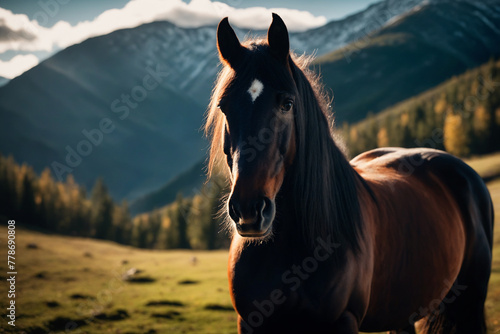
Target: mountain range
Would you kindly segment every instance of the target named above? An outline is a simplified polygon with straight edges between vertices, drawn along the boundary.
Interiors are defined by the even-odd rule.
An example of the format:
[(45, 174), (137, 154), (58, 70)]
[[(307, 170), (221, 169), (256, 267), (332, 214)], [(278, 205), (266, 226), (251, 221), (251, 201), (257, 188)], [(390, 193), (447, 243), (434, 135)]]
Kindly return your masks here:
[[(140, 212), (161, 204), (161, 189), (167, 187), (170, 198), (176, 189), (186, 189), (186, 183), (178, 182), (180, 175), (204, 159), (207, 144), (203, 139), (200, 129), (213, 82), (219, 69), (215, 41), (216, 26), (181, 28), (164, 20), (90, 39), (61, 51), (0, 88), (0, 153), (13, 155), (20, 162), (26, 161), (38, 171), (50, 166), (56, 177), (64, 177), (70, 172), (88, 188), (102, 175), (115, 199), (133, 199), (141, 197)], [(500, 54), (500, 1), (410, 0), (406, 1), (386, 0), (370, 6), (362, 12), (305, 32), (291, 33), (291, 47), (297, 52), (315, 53), (318, 57), (314, 65), (335, 97), (334, 109), (338, 123), (345, 121), (354, 122), (424, 90)], [(241, 40), (250, 33), (246, 30), (235, 29)], [(263, 35), (265, 31), (255, 31), (251, 35)], [(155, 198), (154, 203), (148, 206), (148, 198)]]
[(326, 86), (332, 90), (335, 96), (335, 109), (337, 123), (361, 121), (369, 113), (376, 113), (398, 102), (418, 94), (450, 78), (500, 55), (500, 0), (472, 1), (457, 1), (437, 0), (427, 2), (392, 20), (385, 26), (354, 43), (316, 59), (316, 63), (320, 69)]

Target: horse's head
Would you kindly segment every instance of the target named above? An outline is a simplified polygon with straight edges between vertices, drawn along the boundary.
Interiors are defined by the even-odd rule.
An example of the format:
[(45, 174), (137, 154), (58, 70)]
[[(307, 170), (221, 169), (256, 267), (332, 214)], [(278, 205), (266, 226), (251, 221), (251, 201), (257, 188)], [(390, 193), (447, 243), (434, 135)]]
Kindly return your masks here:
[(273, 13), (273, 21), (268, 31), (267, 41), (253, 41), (242, 45), (225, 17), (219, 24), (217, 34), (217, 44), (221, 60), (224, 64), (227, 78), (223, 85), (214, 91), (213, 102), (217, 104), (220, 121), (220, 141), (231, 176), (231, 192), (228, 203), (228, 212), (240, 235), (246, 237), (264, 237), (269, 235), (275, 215), (275, 198), (282, 185), (287, 167), (293, 162), (295, 151), (294, 106), (298, 99), (296, 86), (291, 73), (288, 31), (282, 19)]

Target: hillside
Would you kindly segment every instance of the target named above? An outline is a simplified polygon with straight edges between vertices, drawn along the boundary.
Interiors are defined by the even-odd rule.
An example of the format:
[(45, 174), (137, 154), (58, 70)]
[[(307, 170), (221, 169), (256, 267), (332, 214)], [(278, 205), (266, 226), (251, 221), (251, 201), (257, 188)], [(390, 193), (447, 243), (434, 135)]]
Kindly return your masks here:
[(0, 76), (0, 87), (6, 85), (9, 81), (11, 79), (8, 79), (4, 77)]
[[(227, 251), (146, 251), (118, 245), (114, 243), (73, 237), (64, 237), (33, 232), (16, 226), (18, 267), (17, 286), (19, 293), (16, 302), (19, 317), (16, 323), (17, 328), (29, 334), (42, 333), (49, 330), (62, 331), (68, 322), (74, 321), (83, 331), (96, 334), (113, 332), (148, 333), (184, 332), (193, 333), (236, 333), (236, 315), (232, 309), (227, 283)], [(495, 230), (493, 268), (486, 307), (489, 327), (492, 333), (500, 331), (500, 220), (497, 214)], [(494, 166), (500, 167), (500, 158), (498, 154), (468, 161), (470, 165), (479, 170), (490, 169)], [(500, 179), (487, 183), (493, 199), (496, 212), (500, 212)], [(5, 244), (7, 235), (5, 227), (0, 227), (0, 243)], [(6, 262), (0, 262), (0, 270), (6, 272)], [(0, 301), (0, 307), (6, 307), (6, 297)], [(8, 330), (6, 322), (2, 322), (0, 329)]]
[[(168, 252), (148, 251), (118, 245), (114, 243), (74, 237), (64, 237), (29, 231), (16, 226), (17, 254), (16, 307), (17, 311), (16, 332), (24, 331), (28, 334), (60, 333), (73, 324), (83, 332), (99, 334), (120, 332), (125, 333), (235, 333), (236, 316), (232, 308), (228, 290), (226, 273), (227, 251), (200, 252), (196, 251), (172, 251)], [(5, 246), (7, 231), (3, 225), (0, 229), (1, 243)], [(12, 330), (5, 320), (0, 323), (0, 332)], [(3, 273), (7, 272), (6, 261), (2, 261), (0, 267)], [(8, 299), (2, 298), (0, 305), (5, 310)], [(6, 296), (6, 284), (2, 284), (2, 295)]]
[(398, 102), (418, 94), (452, 77), (482, 64), (492, 57), (500, 56), (500, 1), (496, 0), (480, 1), (465, 1), (438, 0), (427, 2), (392, 21), (381, 29), (341, 49), (318, 58), (315, 63), (322, 75), (325, 83), (335, 94), (335, 110), (337, 123), (361, 121), (368, 113), (376, 113)]
[(203, 184), (207, 178), (205, 172), (205, 162), (203, 160), (179, 175), (159, 189), (146, 195), (140, 197), (133, 201), (130, 206), (130, 210), (132, 214), (137, 214), (152, 211), (157, 208), (162, 208), (165, 204), (173, 202), (178, 194), (189, 197), (199, 193)]
[(452, 78), (433, 88), (384, 110), (377, 115), (373, 115), (353, 125), (343, 124), (343, 137), (352, 156), (377, 147), (386, 146), (412, 147), (423, 146), (439, 149), (444, 149), (458, 156), (478, 155), (498, 151), (500, 146), (500, 60), (491, 60), (483, 65)]
[[(189, 197), (185, 198), (178, 191), (183, 183), (189, 184), (190, 180), (186, 178), (172, 182), (171, 188), (165, 188), (166, 193), (175, 196), (175, 204), (164, 210), (156, 210), (147, 214), (131, 217), (126, 200), (119, 204), (113, 201), (103, 180), (99, 179), (89, 193), (75, 181), (71, 174), (65, 182), (54, 180), (48, 168), (39, 175), (33, 171), (32, 167), (26, 164), (18, 165), (12, 157), (5, 158), (0, 155), (0, 216), (16, 217), (19, 224), (53, 233), (114, 241), (121, 244), (147, 249), (227, 249), (228, 245), (226, 233), (222, 233), (221, 218), (215, 216), (221, 204), (220, 199), (225, 191), (223, 181), (219, 186), (214, 178), (200, 188), (187, 188), (185, 193), (191, 195), (196, 192), (194, 199)], [(198, 167), (192, 173), (200, 172)], [(155, 205), (159, 208), (163, 205)]]
[(338, 49), (351, 43), (355, 42), (369, 34), (376, 31), (397, 17), (406, 13), (423, 2), (425, 0), (384, 0), (369, 5), (366, 9), (340, 20), (330, 22), (321, 27), (302, 32), (290, 34), (290, 40), (291, 48), (298, 54), (305, 53), (320, 56)]
[[(112, 34), (91, 39), (62, 51), (9, 83), (0, 89), (0, 151), (5, 155), (12, 153), (17, 160), (29, 162), (38, 171), (56, 162), (69, 166), (78, 182), (90, 187), (100, 175), (104, 178), (115, 198), (132, 198), (154, 189), (192, 165), (202, 157), (205, 145), (199, 130), (205, 108), (179, 92), (167, 78), (174, 76), (168, 65), (171, 55), (165, 52), (169, 44), (156, 43), (158, 50), (153, 57), (144, 57), (144, 43), (154, 44), (156, 34), (167, 35), (175, 26), (165, 22), (149, 25), (148, 39), (132, 30), (117, 31)], [(67, 163), (68, 147), (77, 152), (77, 145), (83, 140), (88, 140), (81, 131), (99, 128), (103, 119), (110, 119), (113, 129), (100, 139), (95, 135), (97, 145), (92, 145), (90, 155), (82, 157), (82, 162), (75, 167)], [(131, 44), (130, 39), (137, 40), (138, 44)], [(84, 152), (90, 149), (83, 147)]]

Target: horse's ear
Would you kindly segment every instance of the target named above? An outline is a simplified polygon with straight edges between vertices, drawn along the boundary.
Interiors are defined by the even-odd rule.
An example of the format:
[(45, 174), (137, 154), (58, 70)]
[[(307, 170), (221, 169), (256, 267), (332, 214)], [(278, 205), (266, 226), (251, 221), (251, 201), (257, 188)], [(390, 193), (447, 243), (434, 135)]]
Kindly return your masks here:
[(273, 19), (270, 27), (268, 31), (268, 41), (270, 48), (270, 50), (274, 57), (286, 64), (288, 59), (290, 46), (289, 45), (289, 40), (288, 31), (286, 26), (284, 22), (278, 14), (272, 13)]
[(220, 21), (217, 30), (217, 45), (219, 53), (221, 60), (229, 65), (234, 68), (239, 59), (241, 59), (244, 47), (240, 43), (234, 31), (230, 25), (226, 16), (225, 18)]

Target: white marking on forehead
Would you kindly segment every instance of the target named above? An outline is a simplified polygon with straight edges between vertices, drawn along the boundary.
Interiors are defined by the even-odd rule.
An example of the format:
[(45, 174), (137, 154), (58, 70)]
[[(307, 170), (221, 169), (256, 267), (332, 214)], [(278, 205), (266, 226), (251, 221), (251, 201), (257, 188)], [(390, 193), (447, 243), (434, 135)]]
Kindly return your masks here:
[(262, 82), (257, 79), (254, 79), (249, 89), (248, 88), (248, 93), (249, 93), (252, 99), (252, 103), (260, 96), (264, 88)]

